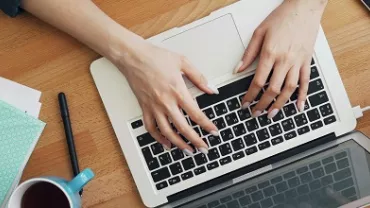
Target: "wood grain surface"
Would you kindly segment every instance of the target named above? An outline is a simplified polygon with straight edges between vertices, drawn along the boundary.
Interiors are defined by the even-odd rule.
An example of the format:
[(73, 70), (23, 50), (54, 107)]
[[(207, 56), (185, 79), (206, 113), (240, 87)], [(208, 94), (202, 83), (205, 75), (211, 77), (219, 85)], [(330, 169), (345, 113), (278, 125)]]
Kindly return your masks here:
[[(141, 201), (129, 170), (105, 111), (89, 71), (89, 66), (92, 61), (99, 58), (98, 54), (67, 35), (46, 24), (26, 13), (23, 14), (13, 20), (0, 13), (0, 76), (29, 86), (43, 92), (41, 100), (43, 104), (40, 118), (48, 124), (24, 172), (22, 180), (44, 175), (51, 175), (63, 177), (68, 179), (72, 177), (68, 152), (57, 102), (57, 93), (62, 91), (67, 94), (77, 149), (81, 168), (91, 167), (95, 172), (97, 177), (85, 188), (83, 200), (83, 207), (99, 208), (128, 207), (144, 207)], [(370, 14), (358, 0), (330, 0), (323, 18), (322, 24), (332, 50), (345, 86), (350, 98), (352, 105), (370, 105)], [(208, 14), (212, 11), (234, 2), (234, 0), (94, 0), (98, 5), (115, 20), (146, 38), (175, 26), (183, 25)], [(359, 120), (357, 129), (370, 136), (370, 113), (366, 113), (364, 118)]]

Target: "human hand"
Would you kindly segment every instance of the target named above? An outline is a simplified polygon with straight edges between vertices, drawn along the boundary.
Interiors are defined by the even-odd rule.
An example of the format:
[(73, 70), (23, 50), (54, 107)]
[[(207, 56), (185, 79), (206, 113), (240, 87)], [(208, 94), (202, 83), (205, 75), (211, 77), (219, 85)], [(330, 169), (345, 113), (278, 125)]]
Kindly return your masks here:
[[(193, 155), (194, 149), (186, 143), (171, 126), (170, 121), (174, 124), (179, 133), (186, 137), (201, 153), (208, 154), (208, 146), (199, 136), (187, 122), (181, 110), (182, 109), (187, 113), (192, 120), (205, 130), (209, 132), (213, 135), (218, 136), (218, 129), (205, 115), (199, 108), (186, 87), (182, 74), (183, 74), (201, 90), (209, 94), (218, 94), (217, 88), (208, 85), (205, 78), (185, 57), (155, 46), (143, 41), (135, 45), (135, 49), (129, 54), (124, 55), (124, 58), (116, 64), (125, 75), (130, 85), (138, 100), (143, 112), (143, 118), (145, 126), (148, 131), (157, 141), (163, 145), (166, 150), (170, 149), (172, 143), (188, 155)], [(159, 130), (157, 129), (158, 124)]]
[(303, 112), (307, 93), (310, 74), (310, 64), (322, 14), (324, 10), (327, 0), (286, 0), (265, 19), (255, 31), (236, 72), (244, 71), (256, 58), (260, 53), (260, 58), (253, 81), (248, 91), (243, 99), (243, 108), (247, 108), (255, 99), (267, 82), (271, 71), (272, 75), (268, 88), (252, 111), (253, 116), (257, 117), (273, 102), (272, 106), (268, 109), (268, 118), (273, 118), (285, 104), (296, 89), (299, 81), (299, 94), (297, 102), (298, 110)]

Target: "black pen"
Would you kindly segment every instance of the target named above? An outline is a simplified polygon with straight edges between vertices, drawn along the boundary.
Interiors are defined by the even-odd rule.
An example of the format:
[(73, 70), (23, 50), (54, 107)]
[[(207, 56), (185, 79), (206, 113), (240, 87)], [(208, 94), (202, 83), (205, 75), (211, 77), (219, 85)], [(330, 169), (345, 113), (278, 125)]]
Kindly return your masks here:
[[(69, 116), (69, 113), (67, 101), (65, 94), (61, 92), (58, 96), (59, 103), (60, 107), (61, 116), (63, 121), (65, 133), (69, 151), (72, 168), (74, 176), (78, 175), (80, 171), (76, 152), (75, 147), (73, 135), (72, 128)], [(81, 197), (82, 195), (83, 190), (82, 189), (79, 193)]]

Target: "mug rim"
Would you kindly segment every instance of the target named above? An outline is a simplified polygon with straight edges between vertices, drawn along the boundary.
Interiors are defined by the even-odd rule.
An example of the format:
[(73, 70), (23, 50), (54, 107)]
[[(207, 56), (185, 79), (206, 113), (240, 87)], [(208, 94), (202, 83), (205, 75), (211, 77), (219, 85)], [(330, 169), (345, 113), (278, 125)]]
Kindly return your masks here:
[[(34, 178), (27, 180), (20, 184), (13, 192), (10, 197), (8, 201), (8, 206), (11, 203), (13, 198), (16, 193), (20, 189), (24, 186), (30, 183), (35, 182), (47, 182), (52, 184), (58, 187), (64, 194), (69, 202), (70, 208), (74, 208), (73, 207), (72, 201), (68, 194), (63, 188), (62, 186), (50, 179), (44, 178)], [(22, 197), (21, 200), (23, 197), (22, 195)]]

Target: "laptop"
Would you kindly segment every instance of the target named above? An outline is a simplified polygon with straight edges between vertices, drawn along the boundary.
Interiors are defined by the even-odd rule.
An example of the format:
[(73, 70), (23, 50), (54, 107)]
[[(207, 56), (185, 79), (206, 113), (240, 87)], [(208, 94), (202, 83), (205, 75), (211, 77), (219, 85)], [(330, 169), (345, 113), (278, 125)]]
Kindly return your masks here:
[[(233, 70), (241, 59), (255, 29), (283, 0), (267, 0), (251, 1), (243, 0), (213, 12), (208, 16), (181, 27), (175, 28), (148, 39), (154, 44), (185, 55), (206, 76), (210, 83), (218, 87), (220, 95), (205, 95), (186, 80), (187, 87), (203, 111), (220, 129), (220, 137), (215, 137), (202, 130), (196, 123), (189, 122), (209, 147), (209, 154), (205, 155), (197, 151), (191, 158), (175, 147), (167, 152), (152, 138), (143, 125), (142, 112), (135, 96), (121, 72), (108, 60), (104, 58), (98, 59), (91, 64), (91, 72), (107, 112), (144, 204), (149, 207), (216, 207), (216, 203), (209, 205), (206, 198), (203, 205), (199, 198), (207, 195), (220, 196), (214, 193), (229, 186), (234, 190), (245, 185), (237, 185), (246, 180), (249, 186), (255, 183), (251, 178), (272, 170), (283, 161), (301, 159), (296, 155), (304, 150), (314, 149), (321, 145), (337, 143), (342, 136), (352, 131), (356, 125), (356, 120), (327, 41), (321, 27), (318, 34), (311, 66), (311, 74), (307, 100), (304, 112), (298, 112), (296, 102), (298, 93), (294, 93), (278, 115), (270, 121), (265, 112), (257, 118), (251, 118), (251, 108), (257, 103), (259, 98), (246, 110), (240, 110), (240, 100), (247, 90), (253, 78), (256, 67), (256, 62), (241, 74), (233, 74)], [(259, 199), (269, 197), (273, 202), (273, 206), (277, 205), (273, 199), (275, 194), (266, 194), (262, 192), (262, 196), (251, 201), (258, 204), (250, 207), (265, 207)], [(236, 207), (248, 207), (241, 203), (238, 197), (231, 196), (238, 200)], [(264, 177), (269, 184), (273, 184), (269, 175)], [(193, 200), (197, 201), (195, 205), (184, 205)], [(259, 186), (257, 190), (264, 190), (265, 186)], [(308, 184), (301, 180), (299, 185)], [(274, 186), (276, 195), (280, 192)], [(278, 172), (284, 175), (285, 169)], [(301, 171), (295, 170), (299, 176)], [(221, 208), (223, 202), (219, 200)]]

